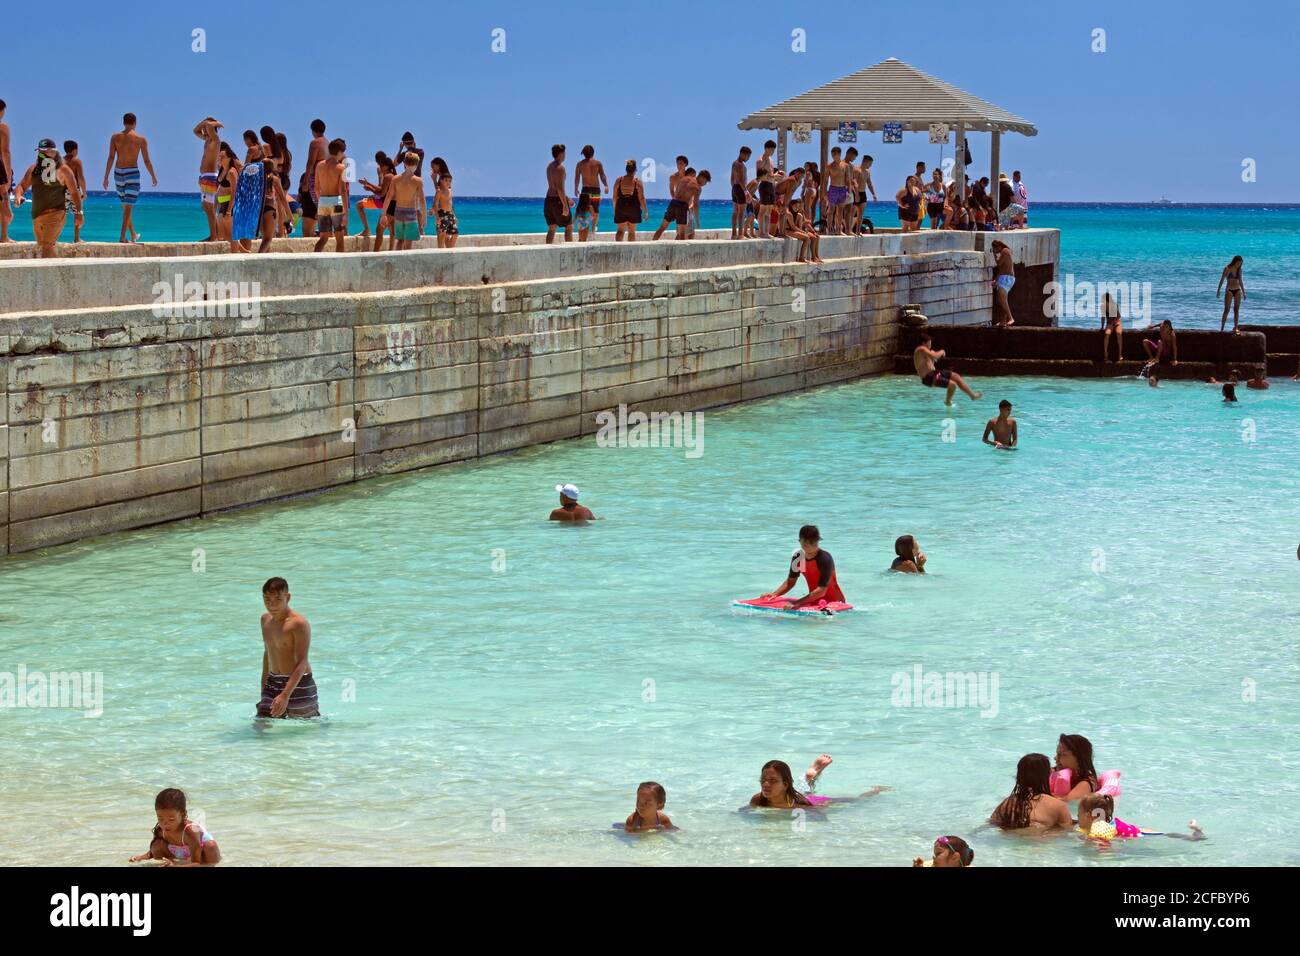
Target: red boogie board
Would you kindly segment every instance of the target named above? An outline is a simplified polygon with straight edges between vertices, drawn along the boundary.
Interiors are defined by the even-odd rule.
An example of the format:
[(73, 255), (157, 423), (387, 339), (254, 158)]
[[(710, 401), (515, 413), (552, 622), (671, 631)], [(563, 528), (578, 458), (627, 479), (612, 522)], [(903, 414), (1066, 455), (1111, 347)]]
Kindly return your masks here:
[(822, 601), (814, 605), (806, 605), (797, 609), (792, 609), (786, 606), (791, 599), (784, 596), (780, 598), (739, 600), (734, 600), (731, 605), (734, 610), (807, 617), (830, 617), (841, 612), (853, 610), (853, 605), (842, 602), (830, 602)]

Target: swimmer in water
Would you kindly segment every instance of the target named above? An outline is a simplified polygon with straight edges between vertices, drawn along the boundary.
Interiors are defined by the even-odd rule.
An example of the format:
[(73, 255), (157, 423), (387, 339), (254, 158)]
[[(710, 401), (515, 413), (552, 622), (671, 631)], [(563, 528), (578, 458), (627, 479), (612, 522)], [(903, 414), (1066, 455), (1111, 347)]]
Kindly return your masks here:
[(1044, 754), (1028, 754), (1021, 758), (1017, 766), (1016, 781), (1012, 793), (1000, 803), (990, 816), (990, 822), (1005, 830), (1029, 829), (1044, 830), (1055, 828), (1070, 829), (1075, 825), (1066, 802), (1050, 794), (1051, 763)]
[(1087, 841), (1092, 840), (1108, 843), (1112, 840), (1160, 836), (1196, 842), (1207, 839), (1202, 829), (1195, 819), (1189, 821), (1189, 833), (1146, 833), (1140, 828), (1114, 817), (1114, 800), (1111, 795), (1091, 794), (1080, 801), (1076, 831)]
[(792, 554), (787, 579), (775, 590), (760, 597), (764, 600), (781, 597), (793, 588), (801, 573), (805, 578), (810, 592), (803, 597), (786, 603), (787, 608), (793, 609), (822, 602), (847, 602), (838, 584), (834, 562), (829, 552), (820, 548), (820, 531), (815, 525), (804, 525), (799, 532), (800, 547)]
[(1267, 377), (1267, 372), (1265, 366), (1258, 366), (1253, 377), (1247, 380), (1246, 384), (1249, 389), (1267, 390), (1270, 386)]
[(216, 841), (200, 823), (188, 819), (184, 791), (169, 787), (159, 793), (155, 800), (157, 822), (149, 849), (146, 853), (129, 858), (129, 862), (141, 862), (147, 860), (159, 860), (169, 866), (213, 866), (220, 862), (221, 854)]
[[(997, 417), (988, 421), (983, 436), (983, 442), (1001, 450), (1011, 450), (1017, 446), (1018, 437), (1016, 420), (1010, 417), (1012, 405), (1009, 401), (1004, 399), (999, 404), (999, 413)], [(990, 440), (991, 433), (994, 440)]]
[(666, 803), (666, 792), (663, 786), (653, 780), (639, 784), (636, 795), (636, 810), (625, 820), (624, 831), (629, 833), (660, 829), (678, 829), (662, 810)]
[(1058, 745), (1056, 750), (1054, 771), (1070, 770), (1073, 783), (1070, 792), (1064, 799), (1068, 802), (1075, 802), (1092, 793), (1097, 788), (1098, 778), (1093, 759), (1093, 748), (1089, 739), (1081, 735), (1073, 734), (1061, 734), (1058, 739)]
[(261, 629), (264, 642), (264, 656), (261, 677), (261, 698), (257, 706), (256, 716), (266, 718), (315, 718), (320, 716), (317, 691), (308, 657), (311, 640), (311, 628), (307, 619), (289, 607), (291, 595), (285, 578), (273, 577), (266, 581), (262, 590), (266, 612), (261, 617)]
[(904, 573), (923, 573), (927, 559), (913, 535), (903, 535), (896, 539), (895, 546), (896, 557), (893, 561), (889, 570)]
[(1232, 383), (1223, 383), (1222, 388), (1223, 401), (1226, 403), (1234, 403), (1238, 401), (1236, 394), (1235, 385)]
[(914, 351), (914, 363), (915, 369), (923, 385), (931, 387), (947, 388), (945, 405), (951, 406), (955, 390), (959, 388), (973, 400), (980, 399), (982, 393), (972, 391), (958, 373), (948, 370), (936, 370), (935, 362), (946, 355), (946, 350), (935, 351), (931, 347), (931, 335), (923, 330), (920, 337), (920, 343)]
[(963, 838), (952, 835), (938, 837), (933, 846), (933, 859), (925, 862), (920, 856), (913, 860), (913, 867), (968, 867), (972, 865), (975, 852)]
[[(820, 775), (834, 760), (829, 754), (820, 754), (812, 763), (803, 776), (808, 793), (800, 793), (794, 786), (792, 773), (788, 764), (779, 760), (771, 760), (764, 764), (760, 773), (760, 791), (752, 796), (748, 804), (750, 808), (761, 807), (783, 809), (793, 809), (799, 807), (822, 806), (832, 802), (849, 802), (860, 798), (832, 798), (818, 795), (813, 792)], [(862, 794), (861, 797), (870, 797), (884, 791), (887, 787), (877, 786)]]
[(578, 503), (579, 489), (572, 483), (555, 486), (555, 490), (560, 494), (560, 506), (552, 511), (549, 516), (549, 520), (575, 522), (584, 522), (590, 520), (596, 520), (594, 514), (586, 507)]

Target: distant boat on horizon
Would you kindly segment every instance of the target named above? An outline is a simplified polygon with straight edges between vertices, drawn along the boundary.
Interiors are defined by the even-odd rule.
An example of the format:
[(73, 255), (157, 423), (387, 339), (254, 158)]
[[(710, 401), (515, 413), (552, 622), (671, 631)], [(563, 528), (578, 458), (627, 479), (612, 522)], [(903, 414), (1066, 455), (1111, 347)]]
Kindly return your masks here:
[(1153, 205), (1170, 206), (1175, 204), (1172, 201), (1162, 195), (1160, 199), (1151, 201), (1152, 206)]

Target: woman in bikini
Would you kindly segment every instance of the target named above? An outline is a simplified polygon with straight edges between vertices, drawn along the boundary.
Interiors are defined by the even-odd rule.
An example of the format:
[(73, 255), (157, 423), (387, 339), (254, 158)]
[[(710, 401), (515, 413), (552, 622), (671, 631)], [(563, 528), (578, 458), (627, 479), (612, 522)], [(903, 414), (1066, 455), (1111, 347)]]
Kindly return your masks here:
[(242, 165), (238, 160), (233, 150), (228, 143), (222, 142), (219, 148), (219, 160), (217, 176), (218, 185), (216, 197), (217, 219), (217, 234), (220, 241), (230, 242), (232, 227), (231, 217), (235, 187)]
[(1168, 359), (1174, 367), (1178, 365), (1176, 338), (1172, 323), (1168, 318), (1161, 323), (1158, 340), (1147, 339), (1143, 339), (1143, 346), (1149, 358), (1149, 367), (1154, 366)]
[(636, 161), (630, 158), (625, 165), (625, 174), (617, 178), (613, 184), (614, 206), (614, 221), (616, 225), (616, 241), (623, 241), (625, 236), (628, 242), (635, 241), (637, 227), (648, 215), (647, 207), (642, 183), (636, 173)]
[(1103, 334), (1103, 364), (1108, 360), (1109, 340), (1113, 333), (1117, 343), (1117, 362), (1122, 362), (1122, 325), (1120, 311), (1116, 302), (1108, 291), (1101, 296), (1100, 311)]
[(1044, 830), (1058, 827), (1067, 830), (1073, 828), (1074, 820), (1065, 801), (1051, 795), (1050, 790), (1051, 761), (1043, 754), (1028, 754), (1021, 758), (1017, 766), (1016, 783), (1012, 793), (999, 804), (990, 817), (990, 822), (1005, 830), (1021, 830), (1025, 829)]
[(1222, 295), (1224, 283), (1227, 282), (1227, 296), (1224, 300), (1223, 314), (1221, 320), (1221, 332), (1225, 329), (1229, 306), (1233, 308), (1234, 334), (1239, 333), (1239, 312), (1241, 302), (1244, 298), (1246, 292), (1242, 278), (1243, 257), (1237, 254), (1223, 270), (1216, 294), (1216, 299)]

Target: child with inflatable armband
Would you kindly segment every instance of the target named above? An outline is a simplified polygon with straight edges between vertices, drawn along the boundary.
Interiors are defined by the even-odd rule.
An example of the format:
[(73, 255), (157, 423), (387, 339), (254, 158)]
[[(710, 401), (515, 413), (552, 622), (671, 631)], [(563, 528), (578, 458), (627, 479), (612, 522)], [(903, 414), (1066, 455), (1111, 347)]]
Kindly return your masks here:
[(662, 829), (667, 830), (677, 829), (668, 816), (661, 811), (666, 803), (666, 792), (663, 786), (653, 781), (646, 781), (638, 786), (636, 797), (636, 809), (626, 820), (624, 826), (625, 832), (631, 833)]
[[(1073, 787), (1073, 771), (1067, 768), (1063, 768), (1052, 772), (1049, 778), (1051, 790), (1051, 794), (1061, 799), (1066, 799)], [(1117, 797), (1121, 795), (1120, 774), (1119, 770), (1109, 770), (1097, 775), (1097, 786), (1093, 794)]]
[(1108, 794), (1092, 794), (1080, 800), (1077, 832), (1083, 834), (1086, 840), (1096, 840), (1107, 844), (1113, 840), (1135, 839), (1146, 836), (1167, 836), (1171, 838), (1198, 841), (1206, 838), (1201, 827), (1195, 820), (1190, 821), (1191, 834), (1167, 833), (1146, 829), (1125, 822), (1114, 816), (1114, 797)]
[(933, 849), (933, 858), (927, 861), (918, 856), (913, 862), (913, 867), (969, 867), (973, 864), (974, 851), (964, 839), (950, 834), (936, 838)]

